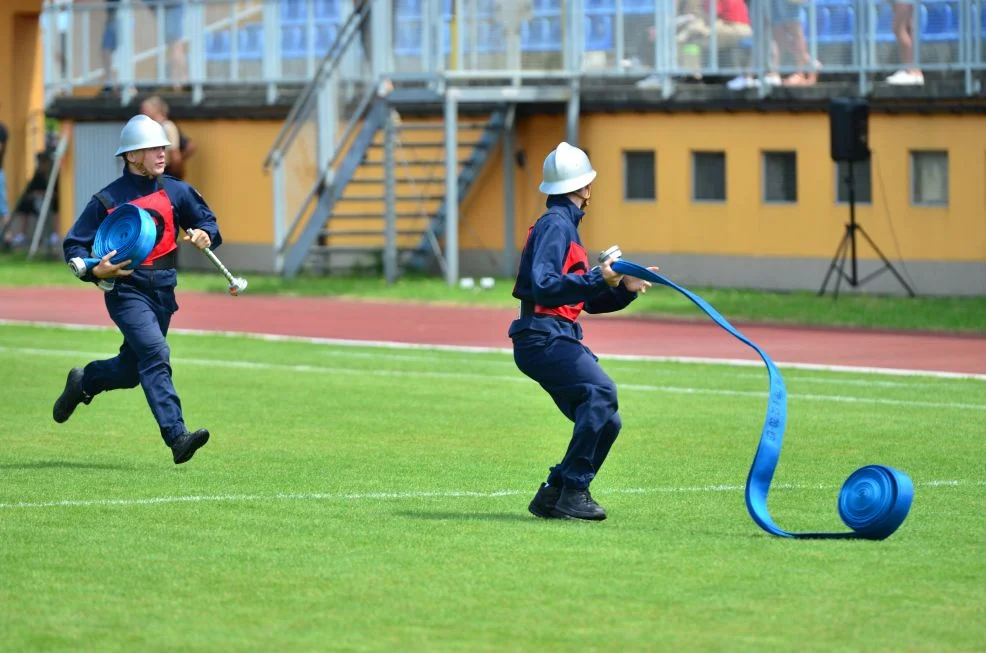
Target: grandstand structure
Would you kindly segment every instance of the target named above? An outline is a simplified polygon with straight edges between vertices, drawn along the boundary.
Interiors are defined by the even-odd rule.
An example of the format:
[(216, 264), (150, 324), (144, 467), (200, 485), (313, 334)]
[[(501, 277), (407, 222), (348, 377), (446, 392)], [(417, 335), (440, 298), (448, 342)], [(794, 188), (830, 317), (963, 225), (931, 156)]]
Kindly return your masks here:
[[(693, 47), (684, 47), (678, 0), (161, 0), (85, 1), (45, 0), (39, 14), (45, 112), (73, 126), (63, 177), (72, 198), (62, 202), (61, 229), (66, 229), (94, 189), (119, 171), (107, 152), (120, 127), (150, 92), (164, 96), (178, 125), (200, 145), (188, 176), (221, 215), (230, 267), (283, 273), (368, 270), (393, 279), (412, 269), (441, 274), (452, 284), (463, 274), (511, 274), (529, 225), (541, 207), (535, 189), (542, 159), (562, 138), (586, 149), (601, 173), (583, 235), (590, 249), (619, 242), (633, 260), (658, 263), (685, 283), (811, 289), (820, 281), (846, 221), (844, 169), (829, 159), (826, 105), (831, 97), (862, 96), (871, 101), (870, 142), (875, 157), (856, 171), (864, 181), (859, 218), (890, 254), (903, 261), (920, 293), (986, 294), (986, 127), (982, 79), (986, 74), (986, 3), (982, 0), (917, 0), (914, 12), (914, 66), (924, 72), (924, 84), (899, 87), (886, 79), (902, 67), (889, 2), (870, 0), (810, 0), (800, 3), (799, 22), (817, 84), (777, 85), (765, 82), (771, 72), (784, 76), (807, 69), (786, 52), (774, 66), (767, 3), (749, 2), (751, 35), (727, 43), (714, 28)], [(700, 17), (709, 25), (719, 3), (711, 0)], [(114, 29), (113, 48), (106, 48), (107, 25)], [(892, 279), (879, 290), (897, 291)]]

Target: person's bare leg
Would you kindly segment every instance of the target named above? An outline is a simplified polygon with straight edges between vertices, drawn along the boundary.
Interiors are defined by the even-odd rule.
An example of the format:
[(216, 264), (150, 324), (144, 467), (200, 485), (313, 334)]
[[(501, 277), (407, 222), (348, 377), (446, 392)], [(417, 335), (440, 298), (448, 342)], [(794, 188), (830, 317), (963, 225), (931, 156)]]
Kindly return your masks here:
[(113, 62), (113, 52), (110, 50), (101, 50), (101, 56), (103, 68), (103, 84), (105, 88), (109, 89), (113, 87), (113, 72), (112, 68)]
[(924, 81), (923, 72), (915, 65), (914, 48), (914, 9), (912, 4), (906, 0), (897, 0), (893, 6), (892, 29), (897, 40), (901, 63), (901, 69), (887, 78), (888, 83), (896, 85), (922, 85)]
[(188, 77), (188, 73), (187, 60), (182, 42), (178, 41), (169, 45), (169, 50), (171, 65), (171, 69), (173, 84), (176, 90), (180, 89), (187, 81)]
[(902, 65), (908, 71), (914, 73), (919, 72), (914, 66), (913, 43), (913, 5), (896, 3), (893, 7), (893, 14), (892, 29), (897, 39)]

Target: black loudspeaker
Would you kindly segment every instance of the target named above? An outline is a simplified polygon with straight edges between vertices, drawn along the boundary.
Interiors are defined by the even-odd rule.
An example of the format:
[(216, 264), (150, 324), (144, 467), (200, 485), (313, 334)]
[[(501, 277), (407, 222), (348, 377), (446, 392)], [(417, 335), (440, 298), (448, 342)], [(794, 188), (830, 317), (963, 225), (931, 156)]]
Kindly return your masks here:
[(829, 109), (831, 140), (831, 158), (837, 162), (858, 162), (867, 160), (870, 156), (870, 151), (868, 145), (868, 123), (869, 107), (866, 100), (854, 98), (835, 98), (830, 100)]

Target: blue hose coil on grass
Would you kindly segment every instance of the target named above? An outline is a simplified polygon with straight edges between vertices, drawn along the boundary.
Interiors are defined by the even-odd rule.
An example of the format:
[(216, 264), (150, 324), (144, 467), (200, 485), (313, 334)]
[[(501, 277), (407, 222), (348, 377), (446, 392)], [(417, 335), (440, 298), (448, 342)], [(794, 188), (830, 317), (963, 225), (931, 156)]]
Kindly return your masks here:
[(613, 271), (670, 287), (687, 297), (724, 329), (756, 351), (767, 366), (769, 381), (769, 395), (767, 413), (760, 440), (748, 477), (745, 492), (747, 508), (755, 523), (771, 534), (783, 537), (806, 539), (863, 539), (882, 540), (894, 533), (906, 518), (913, 500), (913, 482), (907, 474), (883, 465), (869, 465), (856, 470), (844, 483), (839, 493), (838, 510), (843, 522), (854, 531), (850, 533), (794, 533), (783, 530), (772, 519), (767, 508), (767, 495), (779, 458), (787, 417), (787, 393), (783, 378), (774, 363), (766, 353), (732, 326), (728, 321), (703, 299), (653, 271), (629, 261), (617, 260), (612, 265)]
[(87, 270), (91, 270), (105, 255), (114, 250), (118, 251), (109, 261), (115, 265), (130, 258), (131, 262), (124, 269), (132, 270), (141, 265), (153, 249), (157, 238), (157, 228), (154, 220), (146, 210), (126, 202), (106, 216), (99, 226), (93, 244), (92, 257), (83, 259)]

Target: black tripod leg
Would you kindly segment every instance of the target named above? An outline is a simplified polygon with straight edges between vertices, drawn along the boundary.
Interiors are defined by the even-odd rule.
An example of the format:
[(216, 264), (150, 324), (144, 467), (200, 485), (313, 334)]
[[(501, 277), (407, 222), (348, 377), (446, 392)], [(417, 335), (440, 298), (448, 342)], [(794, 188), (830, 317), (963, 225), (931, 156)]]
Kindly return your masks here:
[(828, 284), (831, 274), (838, 268), (839, 276), (836, 281), (836, 294), (837, 296), (838, 286), (844, 273), (845, 256), (849, 244), (850, 234), (848, 225), (846, 231), (838, 247), (823, 281), (823, 283), (818, 293), (818, 296), (823, 295)]
[(864, 237), (873, 249), (879, 256), (883, 262), (885, 267), (893, 274), (908, 293), (910, 297), (914, 297), (915, 293), (896, 270), (894, 267), (861, 226), (856, 228), (862, 233)]

